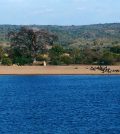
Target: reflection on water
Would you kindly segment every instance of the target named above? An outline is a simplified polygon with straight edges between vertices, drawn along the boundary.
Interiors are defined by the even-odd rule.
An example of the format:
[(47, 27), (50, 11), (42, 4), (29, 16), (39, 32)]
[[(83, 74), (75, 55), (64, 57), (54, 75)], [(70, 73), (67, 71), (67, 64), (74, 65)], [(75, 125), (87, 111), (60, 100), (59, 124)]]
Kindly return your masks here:
[(0, 76), (0, 134), (120, 134), (120, 85), (119, 87), (120, 80), (120, 76)]

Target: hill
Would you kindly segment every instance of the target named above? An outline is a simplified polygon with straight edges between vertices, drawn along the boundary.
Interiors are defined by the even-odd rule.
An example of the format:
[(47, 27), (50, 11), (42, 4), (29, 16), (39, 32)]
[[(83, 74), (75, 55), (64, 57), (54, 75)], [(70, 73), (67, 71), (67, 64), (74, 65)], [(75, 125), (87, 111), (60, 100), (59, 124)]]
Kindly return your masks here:
[[(56, 43), (68, 48), (69, 47), (84, 47), (89, 45), (90, 46), (96, 45), (98, 46), (109, 47), (115, 45), (120, 45), (120, 23), (112, 23), (108, 24), (99, 24), (91, 25), (77, 26), (71, 25), (73, 26), (65, 26), (47, 25), (27, 25), (25, 26), (38, 28), (40, 29), (44, 29), (54, 33), (58, 36), (59, 39)], [(7, 35), (10, 31), (14, 31), (16, 32), (24, 25), (0, 25), (0, 42), (4, 44), (5, 42), (9, 43), (9, 41)]]

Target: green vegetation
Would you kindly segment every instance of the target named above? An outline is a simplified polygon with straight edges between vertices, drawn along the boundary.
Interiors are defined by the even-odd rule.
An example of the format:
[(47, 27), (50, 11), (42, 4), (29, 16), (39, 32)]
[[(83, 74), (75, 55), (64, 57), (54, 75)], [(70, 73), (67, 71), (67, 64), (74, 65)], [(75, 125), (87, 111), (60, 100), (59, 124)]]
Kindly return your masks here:
[(48, 62), (48, 64), (58, 65), (81, 64), (100, 64), (105, 65), (120, 64), (120, 24), (118, 23), (114, 23), (112, 24), (103, 24), (83, 26), (44, 26), (32, 25), (24, 27), (20, 26), (10, 25), (0, 25), (0, 45), (1, 43), (0, 52), (0, 60), (2, 64), (7, 65), (16, 64), (20, 65), (31, 64), (35, 61), (44, 61)]
[(51, 64), (58, 65), (62, 64), (61, 63), (61, 56), (64, 52), (64, 50), (62, 46), (56, 45), (52, 47), (49, 52), (49, 56), (51, 60)]
[[(113, 23), (109, 24), (99, 24), (95, 25), (79, 26), (49, 26), (51, 25), (46, 26), (42, 25), (43, 26), (37, 25), (33, 25), (25, 26), (31, 28), (41, 29), (48, 30), (46, 31), (56, 34), (58, 37), (58, 41), (57, 39), (56, 44), (59, 44), (63, 46), (68, 48), (69, 47), (79, 47), (81, 48), (88, 44), (92, 46), (95, 45), (101, 46), (105, 47), (110, 46), (120, 45), (120, 23)], [(24, 26), (10, 25), (0, 25), (0, 39), (3, 43), (4, 41), (8, 42), (9, 40), (8, 36), (7, 36), (9, 32), (14, 31), (12, 32), (17, 32)]]
[(62, 55), (61, 58), (61, 63), (68, 65), (72, 63), (72, 57), (71, 57), (68, 55)]
[(14, 58), (13, 63), (19, 65), (23, 65), (28, 64), (28, 65), (32, 63), (33, 62), (31, 58), (29, 57), (20, 56), (22, 57), (18, 57)]
[(12, 60), (10, 58), (6, 57), (5, 56), (2, 60), (2, 64), (4, 65), (8, 65), (8, 66), (12, 65)]

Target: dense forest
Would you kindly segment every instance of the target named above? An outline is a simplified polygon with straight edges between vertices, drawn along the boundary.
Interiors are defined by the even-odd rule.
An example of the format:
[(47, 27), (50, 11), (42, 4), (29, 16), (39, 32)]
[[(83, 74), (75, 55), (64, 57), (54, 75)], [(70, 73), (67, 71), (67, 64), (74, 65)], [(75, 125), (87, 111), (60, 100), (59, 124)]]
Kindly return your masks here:
[[(14, 33), (18, 33), (21, 29), (22, 27), (26, 27), (27, 28), (41, 31), (44, 30), (57, 36), (57, 40), (54, 40), (54, 43), (51, 45), (54, 45), (53, 48), (48, 51), (40, 53), (37, 55), (37, 60), (46, 60), (41, 55), (45, 54), (49, 55), (47, 61), (52, 64), (103, 64), (119, 64), (120, 62), (120, 23), (113, 23), (109, 24), (97, 24), (93, 25), (77, 26), (71, 25), (73, 26), (66, 26), (46, 25), (24, 25), (26, 26), (20, 25), (0, 25), (0, 39), (1, 51), (3, 48), (6, 54), (7, 52), (8, 57), (12, 60), (11, 62), (15, 63), (16, 60), (14, 59), (15, 57), (19, 58), (19, 62), (20, 60), (20, 55), (16, 55), (13, 59), (13, 57), (11, 58), (11, 51), (10, 53), (11, 45), (11, 40), (8, 35), (12, 32)], [(25, 58), (28, 56), (30, 59), (30, 55), (24, 55), (26, 56), (21, 58), (26, 60), (29, 58)], [(27, 62), (25, 61), (25, 63), (29, 63)]]

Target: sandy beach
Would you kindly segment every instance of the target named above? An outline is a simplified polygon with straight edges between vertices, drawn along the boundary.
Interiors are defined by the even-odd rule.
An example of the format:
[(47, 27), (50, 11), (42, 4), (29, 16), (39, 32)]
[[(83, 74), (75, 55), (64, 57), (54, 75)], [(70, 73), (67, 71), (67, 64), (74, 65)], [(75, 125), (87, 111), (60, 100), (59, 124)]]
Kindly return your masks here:
[[(47, 67), (41, 66), (19, 66), (13, 65), (15, 66), (0, 66), (0, 75), (13, 75), (11, 74), (16, 75), (51, 75), (49, 74), (54, 75), (71, 75), (73, 74), (78, 75), (80, 74), (85, 75), (83, 74), (88, 75), (86, 74), (91, 75), (89, 74), (93, 75), (102, 74), (102, 75), (107, 74), (119, 74), (120, 76), (120, 71), (119, 72), (115, 72), (107, 73), (108, 72), (103, 73), (102, 71), (98, 70), (93, 70), (89, 69), (91, 68), (91, 65), (78, 65), (62, 66), (45, 66)], [(112, 70), (120, 70), (120, 67), (120, 66), (107, 66)], [(97, 66), (92, 66), (92, 67), (96, 67)]]

